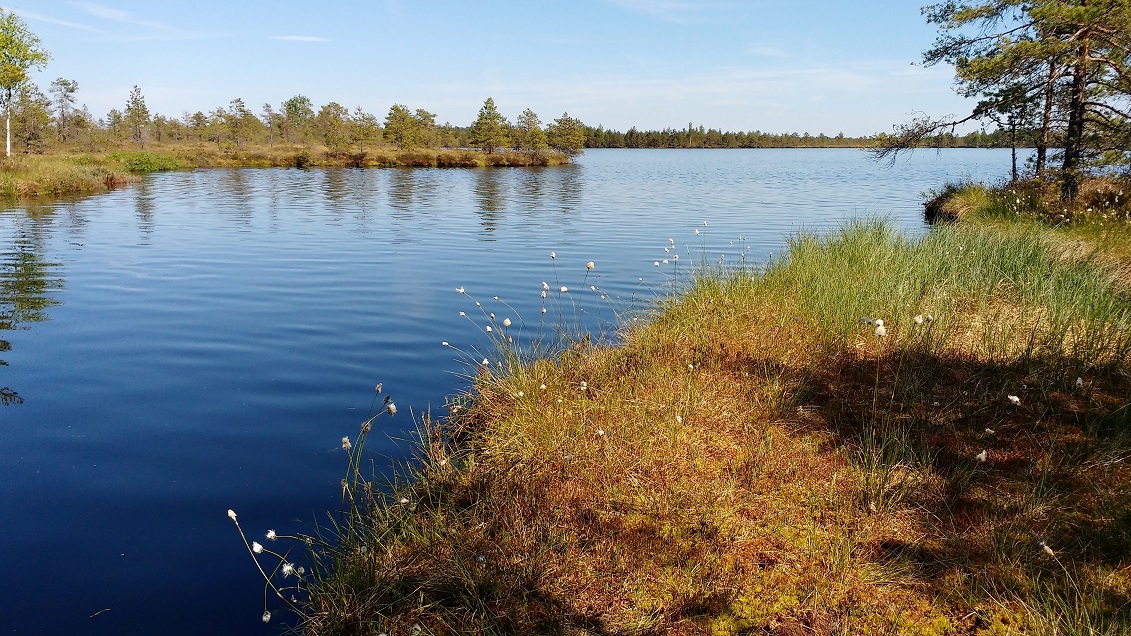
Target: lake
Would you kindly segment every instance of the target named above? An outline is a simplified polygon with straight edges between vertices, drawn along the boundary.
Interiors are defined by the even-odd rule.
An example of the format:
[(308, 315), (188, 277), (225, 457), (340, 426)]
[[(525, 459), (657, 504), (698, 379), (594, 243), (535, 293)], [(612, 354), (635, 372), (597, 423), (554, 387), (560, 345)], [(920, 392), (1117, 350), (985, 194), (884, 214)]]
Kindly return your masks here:
[(468, 386), (469, 361), (442, 341), (469, 352), (490, 354), (475, 300), (531, 333), (540, 321), (542, 281), (567, 286), (568, 321), (580, 316), (591, 329), (608, 328), (614, 307), (646, 307), (649, 298), (669, 290), (701, 262), (763, 264), (797, 230), (824, 231), (851, 217), (883, 216), (910, 233), (924, 232), (920, 193), (954, 179), (998, 179), (1008, 173), (1009, 150), (923, 151), (888, 168), (856, 150), (592, 150), (567, 167), (538, 169), (202, 170), (152, 175), (131, 188), (83, 199), (19, 205), (0, 213), (0, 397), (11, 404), (0, 405), (0, 545), (9, 582), (0, 605), (0, 630), (7, 633), (141, 634), (274, 633), (280, 626), (261, 624), (263, 584), (225, 511), (234, 508), (248, 534), (307, 532), (337, 504), (346, 462), (340, 439), (357, 433), (379, 382), (400, 408), (395, 418), (381, 417), (367, 447), (379, 472), (404, 456), (422, 410), (442, 414), (445, 397)]

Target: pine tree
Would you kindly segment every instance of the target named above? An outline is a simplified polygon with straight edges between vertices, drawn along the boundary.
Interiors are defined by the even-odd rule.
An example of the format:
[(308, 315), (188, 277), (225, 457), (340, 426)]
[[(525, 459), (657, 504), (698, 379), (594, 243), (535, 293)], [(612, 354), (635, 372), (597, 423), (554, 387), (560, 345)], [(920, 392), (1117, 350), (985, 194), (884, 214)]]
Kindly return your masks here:
[(547, 137), (550, 147), (557, 151), (572, 157), (582, 154), (585, 141), (585, 126), (580, 120), (570, 117), (568, 113), (564, 113), (561, 117), (553, 121), (547, 128)]
[(518, 117), (514, 130), (514, 144), (517, 149), (536, 153), (543, 152), (549, 148), (546, 135), (542, 128), (541, 122), (536, 114), (529, 107)]
[(130, 93), (124, 113), (124, 122), (127, 127), (134, 142), (139, 143), (144, 143), (144, 130), (150, 120), (150, 114), (139, 86), (135, 85)]
[(498, 112), (492, 98), (488, 98), (479, 112), (477, 120), (472, 124), (470, 134), (470, 145), (483, 149), (486, 153), (492, 153), (499, 149), (507, 146), (509, 137), (508, 132), (509, 125), (505, 117)]

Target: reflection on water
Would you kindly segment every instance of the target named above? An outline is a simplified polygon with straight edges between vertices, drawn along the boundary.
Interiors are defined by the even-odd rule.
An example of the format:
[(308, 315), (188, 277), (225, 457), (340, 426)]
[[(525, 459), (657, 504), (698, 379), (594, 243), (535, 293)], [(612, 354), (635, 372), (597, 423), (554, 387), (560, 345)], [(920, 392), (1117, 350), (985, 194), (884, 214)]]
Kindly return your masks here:
[(401, 168), (392, 170), (389, 176), (389, 205), (397, 210), (407, 212), (412, 211), (415, 200), (417, 170), (410, 168)]
[[(854, 214), (886, 214), (909, 232), (922, 232), (920, 193), (949, 180), (1006, 173), (1009, 151), (958, 151), (924, 155), (889, 172), (854, 151), (609, 151), (587, 153), (575, 166), (542, 169), (208, 170), (153, 175), (134, 187), (76, 201), (0, 212), (0, 357), (12, 365), (0, 368), (1, 401), (24, 403), (0, 415), (0, 495), (4, 516), (4, 565), (20, 577), (0, 604), (0, 623), (8, 633), (162, 634), (269, 633), (261, 622), (262, 585), (224, 512), (230, 507), (262, 531), (311, 532), (291, 519), (318, 520), (335, 506), (343, 466), (339, 440), (358, 428), (379, 381), (404, 411), (366, 445), (376, 471), (405, 458), (416, 420), (409, 413), (442, 415), (443, 396), (466, 389), (471, 366), (452, 351), (492, 355), (478, 306), (539, 325), (542, 280), (571, 288), (562, 301), (567, 318), (592, 329), (612, 307), (646, 307), (653, 292), (673, 289), (673, 270), (654, 267), (674, 239), (684, 264), (749, 246), (755, 264), (797, 230), (827, 228)], [(88, 572), (99, 572), (99, 586), (74, 586)]]
[[(45, 261), (43, 241), (51, 215), (44, 209), (14, 212), (25, 215), (9, 244), (1, 247), (0, 258), (0, 332), (21, 329), (28, 329), (30, 323), (41, 322), (48, 319), (47, 309), (61, 303), (53, 297), (52, 293), (63, 289), (64, 280), (55, 277), (60, 265)], [(0, 406), (22, 403), (23, 399), (16, 390), (0, 379)], [(0, 355), (13, 349), (10, 340), (0, 333)], [(7, 361), (0, 357), (0, 366), (8, 367)]]
[(154, 231), (154, 224), (153, 213), (155, 206), (155, 202), (154, 195), (152, 191), (151, 183), (147, 180), (142, 180), (135, 188), (134, 206), (139, 230), (143, 238), (143, 243), (148, 243), (149, 239)]

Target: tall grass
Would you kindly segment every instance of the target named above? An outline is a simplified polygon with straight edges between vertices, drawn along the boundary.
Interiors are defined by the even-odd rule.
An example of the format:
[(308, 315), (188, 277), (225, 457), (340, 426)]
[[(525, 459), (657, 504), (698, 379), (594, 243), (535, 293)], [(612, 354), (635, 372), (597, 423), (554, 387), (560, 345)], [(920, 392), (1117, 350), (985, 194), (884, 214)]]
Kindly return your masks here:
[[(470, 391), (449, 401), (447, 418), (423, 418), (417, 459), (379, 489), (359, 477), (363, 438), (353, 439), (340, 524), (311, 547), (312, 577), (297, 605), (304, 631), (313, 634), (428, 633), (833, 633), (1126, 633), (1131, 582), (1131, 468), (1131, 379), (1127, 371), (1129, 300), (1102, 258), (1065, 255), (1048, 228), (1020, 225), (999, 229), (963, 224), (942, 227), (913, 240), (878, 222), (856, 222), (827, 237), (797, 236), (784, 257), (765, 268), (700, 268), (677, 295), (663, 295), (642, 321), (627, 320), (614, 343), (573, 336), (551, 347), (521, 351), (503, 301), (458, 297), (481, 312), (472, 320), (498, 347), (483, 366), (474, 351)], [(547, 313), (568, 322), (574, 293), (547, 288)]]
[(54, 156), (21, 155), (8, 158), (0, 158), (0, 195), (13, 199), (29, 198), (39, 196), (98, 193), (122, 186), (137, 179), (119, 165), (109, 159), (96, 159), (86, 156)]

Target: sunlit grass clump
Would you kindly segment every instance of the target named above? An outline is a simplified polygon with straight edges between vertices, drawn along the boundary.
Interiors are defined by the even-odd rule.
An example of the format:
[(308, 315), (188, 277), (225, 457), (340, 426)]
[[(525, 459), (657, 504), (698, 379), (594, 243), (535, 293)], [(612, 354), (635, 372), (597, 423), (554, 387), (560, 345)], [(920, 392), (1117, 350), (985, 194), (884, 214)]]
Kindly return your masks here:
[[(784, 257), (763, 269), (701, 270), (680, 294), (668, 295), (609, 344), (584, 340), (539, 356), (515, 355), (516, 327), (489, 317), (498, 352), (473, 364), (474, 380), (469, 393), (450, 399), (447, 418), (423, 420), (418, 460), (387, 489), (345, 484), (344, 524), (310, 553), (319, 575), (304, 583), (295, 606), (307, 634), (449, 633), (682, 634), (1131, 634), (1131, 452), (1128, 357), (1131, 346), (1131, 299), (1101, 258), (1067, 255), (1042, 227), (945, 226), (912, 240), (879, 223), (855, 223), (828, 237), (798, 236)], [(348, 439), (351, 472), (356, 478), (363, 438)], [(543, 298), (573, 293), (545, 284)]]
[(22, 199), (41, 196), (76, 194), (89, 194), (103, 192), (122, 186), (137, 179), (119, 162), (106, 157), (96, 158), (79, 155), (15, 155), (9, 158), (0, 157), (0, 195), (12, 199)]

